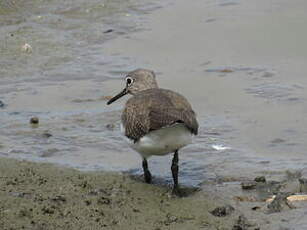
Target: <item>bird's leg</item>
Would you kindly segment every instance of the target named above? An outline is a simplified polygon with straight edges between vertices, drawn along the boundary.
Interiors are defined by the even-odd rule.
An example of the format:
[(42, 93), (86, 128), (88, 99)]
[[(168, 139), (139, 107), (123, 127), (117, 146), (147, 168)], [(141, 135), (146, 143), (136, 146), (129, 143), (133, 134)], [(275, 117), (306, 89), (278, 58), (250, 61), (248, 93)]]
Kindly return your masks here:
[(144, 158), (143, 157), (143, 161), (142, 163), (144, 174), (144, 178), (146, 183), (151, 183), (151, 181), (152, 177), (150, 172), (148, 168), (148, 164), (146, 159)]
[(173, 193), (177, 195), (178, 194), (179, 194), (178, 177), (178, 172), (179, 168), (178, 163), (179, 159), (178, 154), (178, 150), (176, 150), (173, 157), (171, 169), (172, 170), (172, 174), (174, 183), (173, 189)]

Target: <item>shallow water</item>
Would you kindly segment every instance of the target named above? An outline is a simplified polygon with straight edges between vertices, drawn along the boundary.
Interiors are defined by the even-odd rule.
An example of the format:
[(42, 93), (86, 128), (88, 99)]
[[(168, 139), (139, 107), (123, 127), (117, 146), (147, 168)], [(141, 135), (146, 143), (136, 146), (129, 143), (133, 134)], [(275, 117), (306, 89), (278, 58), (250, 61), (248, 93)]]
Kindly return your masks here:
[[(119, 119), (106, 109), (104, 96), (109, 95), (108, 89), (103, 88), (103, 82), (111, 78), (121, 78), (121, 72), (117, 69), (129, 68), (126, 63), (129, 58), (123, 57), (119, 54), (105, 55), (103, 48), (104, 44), (119, 36), (128, 37), (130, 33), (145, 29), (143, 25), (146, 21), (145, 15), (168, 4), (150, 1), (145, 2), (139, 1), (70, 1), (18, 1), (1, 1), (0, 37), (1, 41), (0, 70), (0, 99), (4, 104), (1, 109), (0, 153), (5, 156), (58, 163), (87, 170), (97, 169), (110, 170), (121, 170), (131, 168), (131, 164), (125, 165), (120, 158), (123, 146), (119, 135), (114, 133), (111, 125)], [(29, 119), (33, 116), (40, 117), (40, 124), (36, 126), (30, 126)], [(29, 44), (31, 49), (23, 50), (23, 44)]]
[[(21, 1), (17, 3), (6, 1), (1, 2), (0, 37), (0, 100), (6, 105), (1, 108), (0, 153), (4, 156), (47, 162), (53, 162), (85, 170), (117, 170), (141, 174), (141, 159), (122, 139), (119, 129), (120, 112), (125, 99), (106, 107), (105, 96), (115, 95), (123, 86), (122, 78), (126, 72), (139, 67), (144, 67), (156, 70), (161, 87), (169, 88), (182, 93), (190, 100), (198, 115), (200, 131), (193, 144), (183, 149), (180, 155), (180, 179), (182, 184), (195, 186), (207, 181), (214, 181), (221, 177), (231, 176), (237, 180), (261, 174), (269, 175), (275, 179), (283, 176), (284, 170), (299, 170), (307, 167), (306, 142), (307, 135), (306, 76), (305, 63), (307, 59), (305, 42), (307, 35), (302, 26), (307, 18), (298, 4), (281, 1), (277, 3), (265, 1), (197, 1), (188, 4), (184, 1), (124, 1), (53, 1)], [(170, 166), (171, 156), (165, 157), (154, 157), (149, 161), (152, 174), (166, 182), (171, 182)], [(41, 119), (38, 126), (29, 125), (29, 118), (36, 115)], [(25, 42), (31, 46), (32, 50), (21, 50)], [(295, 1), (306, 6), (306, 2)]]

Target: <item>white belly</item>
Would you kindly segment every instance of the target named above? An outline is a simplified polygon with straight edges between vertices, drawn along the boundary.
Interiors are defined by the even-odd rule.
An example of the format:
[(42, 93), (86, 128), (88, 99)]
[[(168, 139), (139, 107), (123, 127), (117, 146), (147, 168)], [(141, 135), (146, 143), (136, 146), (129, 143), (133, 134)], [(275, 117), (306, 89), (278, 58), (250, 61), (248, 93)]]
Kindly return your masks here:
[(135, 143), (128, 138), (130, 147), (139, 153), (145, 158), (147, 158), (152, 155), (165, 155), (181, 148), (191, 143), (192, 143), (192, 135), (190, 131), (186, 127), (186, 126), (180, 123), (178, 123), (171, 126), (166, 127), (158, 130), (152, 131), (143, 137)]

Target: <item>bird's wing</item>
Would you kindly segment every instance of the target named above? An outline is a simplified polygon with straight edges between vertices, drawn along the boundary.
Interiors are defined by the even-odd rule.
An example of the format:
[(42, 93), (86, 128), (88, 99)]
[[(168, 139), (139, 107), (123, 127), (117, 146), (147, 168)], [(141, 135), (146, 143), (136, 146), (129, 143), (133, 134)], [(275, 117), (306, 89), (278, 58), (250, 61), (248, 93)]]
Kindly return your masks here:
[(153, 130), (159, 129), (163, 127), (171, 125), (175, 123), (183, 123), (191, 132), (192, 133), (196, 135), (198, 132), (198, 124), (196, 120), (194, 111), (192, 110), (183, 109), (177, 108), (162, 108), (164, 109), (156, 108), (152, 108), (149, 115), (151, 124), (150, 129)]
[(122, 121), (125, 128), (125, 134), (127, 137), (136, 141), (147, 133), (149, 132), (150, 122), (148, 118), (148, 109), (145, 107), (140, 105), (137, 101), (133, 100), (128, 100), (128, 101), (122, 115)]
[(125, 127), (125, 135), (131, 139), (136, 141), (150, 131), (159, 129), (173, 124), (177, 122), (183, 123), (192, 133), (196, 135), (198, 131), (198, 125), (195, 113), (192, 109), (188, 101), (181, 95), (169, 90), (157, 89), (150, 89), (129, 99), (123, 112), (122, 117), (122, 121)]

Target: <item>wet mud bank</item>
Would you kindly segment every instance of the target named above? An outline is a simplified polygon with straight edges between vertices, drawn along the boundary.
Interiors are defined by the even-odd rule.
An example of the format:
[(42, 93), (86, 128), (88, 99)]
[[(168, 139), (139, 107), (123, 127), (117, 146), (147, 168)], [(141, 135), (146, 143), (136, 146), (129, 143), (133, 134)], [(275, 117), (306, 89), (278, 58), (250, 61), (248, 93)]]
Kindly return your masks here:
[(41, 164), (4, 158), (0, 158), (0, 226), (1, 230), (26, 229), (157, 229), (230, 229), (234, 225), (237, 214), (235, 212), (228, 216), (222, 218), (214, 216), (210, 212), (222, 204), (201, 193), (192, 193), (183, 198), (174, 197), (170, 195), (170, 190), (167, 186), (149, 185), (127, 175), (98, 172), (86, 173), (71, 169), (63, 168), (48, 164)]
[(141, 178), (121, 173), (93, 172), (83, 172), (50, 164), (34, 163), (0, 157), (0, 228), (4, 230), (23, 229), (138, 229), (214, 229), (249, 230), (270, 229), (274, 230), (287, 229), (304, 229), (306, 219), (300, 214), (307, 205), (306, 197), (294, 195), (305, 193), (304, 172), (296, 173), (286, 172), (284, 180), (276, 181), (259, 177), (252, 181), (237, 180), (233, 178), (224, 178), (219, 181), (203, 184), (201, 188), (189, 187), (182, 187), (186, 197), (178, 197), (171, 195), (171, 189), (169, 185), (154, 178), (154, 184), (150, 185), (144, 183)]

